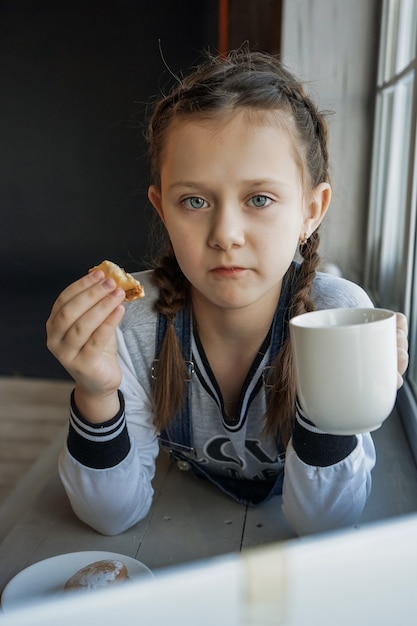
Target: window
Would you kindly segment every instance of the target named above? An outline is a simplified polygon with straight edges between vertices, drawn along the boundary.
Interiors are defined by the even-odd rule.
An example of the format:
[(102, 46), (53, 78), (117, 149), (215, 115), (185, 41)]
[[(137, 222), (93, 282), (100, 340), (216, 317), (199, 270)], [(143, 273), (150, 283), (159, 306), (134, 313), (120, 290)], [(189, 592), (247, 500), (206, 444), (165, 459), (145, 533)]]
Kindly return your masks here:
[(417, 158), (416, 124), (417, 114), (417, 61), (416, 57), (417, 37), (417, 2), (413, 0), (383, 0), (375, 111), (375, 116), (369, 223), (368, 231), (366, 285), (378, 306), (404, 311), (408, 317), (410, 329), (410, 363), (405, 387), (399, 395), (399, 405), (401, 416), (408, 433), (411, 446), (417, 460), (417, 248), (416, 244)]

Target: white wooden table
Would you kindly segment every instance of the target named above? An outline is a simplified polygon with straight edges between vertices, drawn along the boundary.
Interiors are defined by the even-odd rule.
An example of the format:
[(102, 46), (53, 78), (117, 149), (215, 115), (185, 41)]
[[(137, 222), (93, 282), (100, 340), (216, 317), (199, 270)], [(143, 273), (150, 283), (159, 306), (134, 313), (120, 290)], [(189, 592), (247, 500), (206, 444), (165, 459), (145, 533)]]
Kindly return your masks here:
[(154, 484), (155, 494), (152, 508), (147, 517), (129, 530), (117, 536), (109, 537), (101, 535), (78, 520), (71, 509), (56, 469), (32, 504), (6, 535), (0, 546), (0, 591), (14, 575), (29, 565), (46, 558), (63, 553), (87, 550), (109, 551), (137, 558), (153, 570), (159, 568), (241, 550), (245, 548), (294, 536), (281, 511), (281, 498), (277, 497), (257, 508), (248, 508), (235, 502), (205, 480), (197, 478), (190, 472), (180, 471), (163, 450), (159, 456)]
[[(219, 555), (238, 552), (253, 547), (294, 537), (281, 511), (281, 497), (277, 496), (257, 508), (246, 507), (235, 502), (205, 480), (197, 478), (190, 472), (180, 471), (163, 450), (159, 455), (154, 483), (155, 494), (151, 510), (147, 517), (129, 530), (117, 536), (107, 537), (99, 534), (78, 520), (72, 511), (57, 473), (56, 459), (62, 442), (58, 440), (48, 458), (42, 459), (43, 469), (35, 468), (31, 473), (32, 485), (21, 491), (16, 491), (14, 504), (15, 518), (3, 527), (3, 536), (0, 546), (0, 592), (14, 575), (29, 565), (46, 558), (68, 552), (87, 550), (110, 551), (136, 558), (154, 570)], [(398, 418), (394, 414), (374, 436), (377, 448), (378, 462), (374, 474), (373, 491), (362, 518), (364, 524), (373, 520), (399, 516), (417, 510), (417, 474)]]

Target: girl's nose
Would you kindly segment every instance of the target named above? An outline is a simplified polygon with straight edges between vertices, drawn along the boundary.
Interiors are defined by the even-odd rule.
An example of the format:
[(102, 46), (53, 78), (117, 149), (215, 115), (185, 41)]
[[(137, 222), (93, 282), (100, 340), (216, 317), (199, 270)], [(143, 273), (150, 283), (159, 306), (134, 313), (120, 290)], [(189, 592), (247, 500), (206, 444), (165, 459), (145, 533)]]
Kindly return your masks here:
[(239, 247), (243, 245), (245, 241), (243, 218), (241, 214), (240, 208), (228, 206), (219, 206), (214, 212), (208, 242), (210, 247), (217, 248), (224, 250), (228, 250), (234, 247)]

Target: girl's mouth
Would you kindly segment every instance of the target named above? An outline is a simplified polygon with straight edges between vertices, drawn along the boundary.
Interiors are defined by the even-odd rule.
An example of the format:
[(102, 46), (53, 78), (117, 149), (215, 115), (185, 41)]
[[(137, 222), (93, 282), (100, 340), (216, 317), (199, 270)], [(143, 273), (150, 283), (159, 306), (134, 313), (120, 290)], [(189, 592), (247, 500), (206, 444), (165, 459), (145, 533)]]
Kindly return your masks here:
[(227, 277), (236, 277), (242, 274), (245, 270), (245, 268), (239, 267), (228, 267), (220, 266), (222, 267), (217, 267), (212, 270), (212, 271), (215, 275)]

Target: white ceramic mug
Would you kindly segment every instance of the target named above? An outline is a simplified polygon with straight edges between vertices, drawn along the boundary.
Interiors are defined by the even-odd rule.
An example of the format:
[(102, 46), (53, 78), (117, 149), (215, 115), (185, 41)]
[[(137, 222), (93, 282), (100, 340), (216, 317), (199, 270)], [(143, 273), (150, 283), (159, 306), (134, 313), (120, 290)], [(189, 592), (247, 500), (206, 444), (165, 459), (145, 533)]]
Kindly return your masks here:
[(396, 401), (397, 385), (397, 362), (396, 317), (394, 312), (384, 309), (342, 309), (317, 310), (290, 319), (290, 333), (295, 366), (298, 400), (307, 417), (320, 429), (331, 434), (352, 434), (376, 430), (390, 414)]

